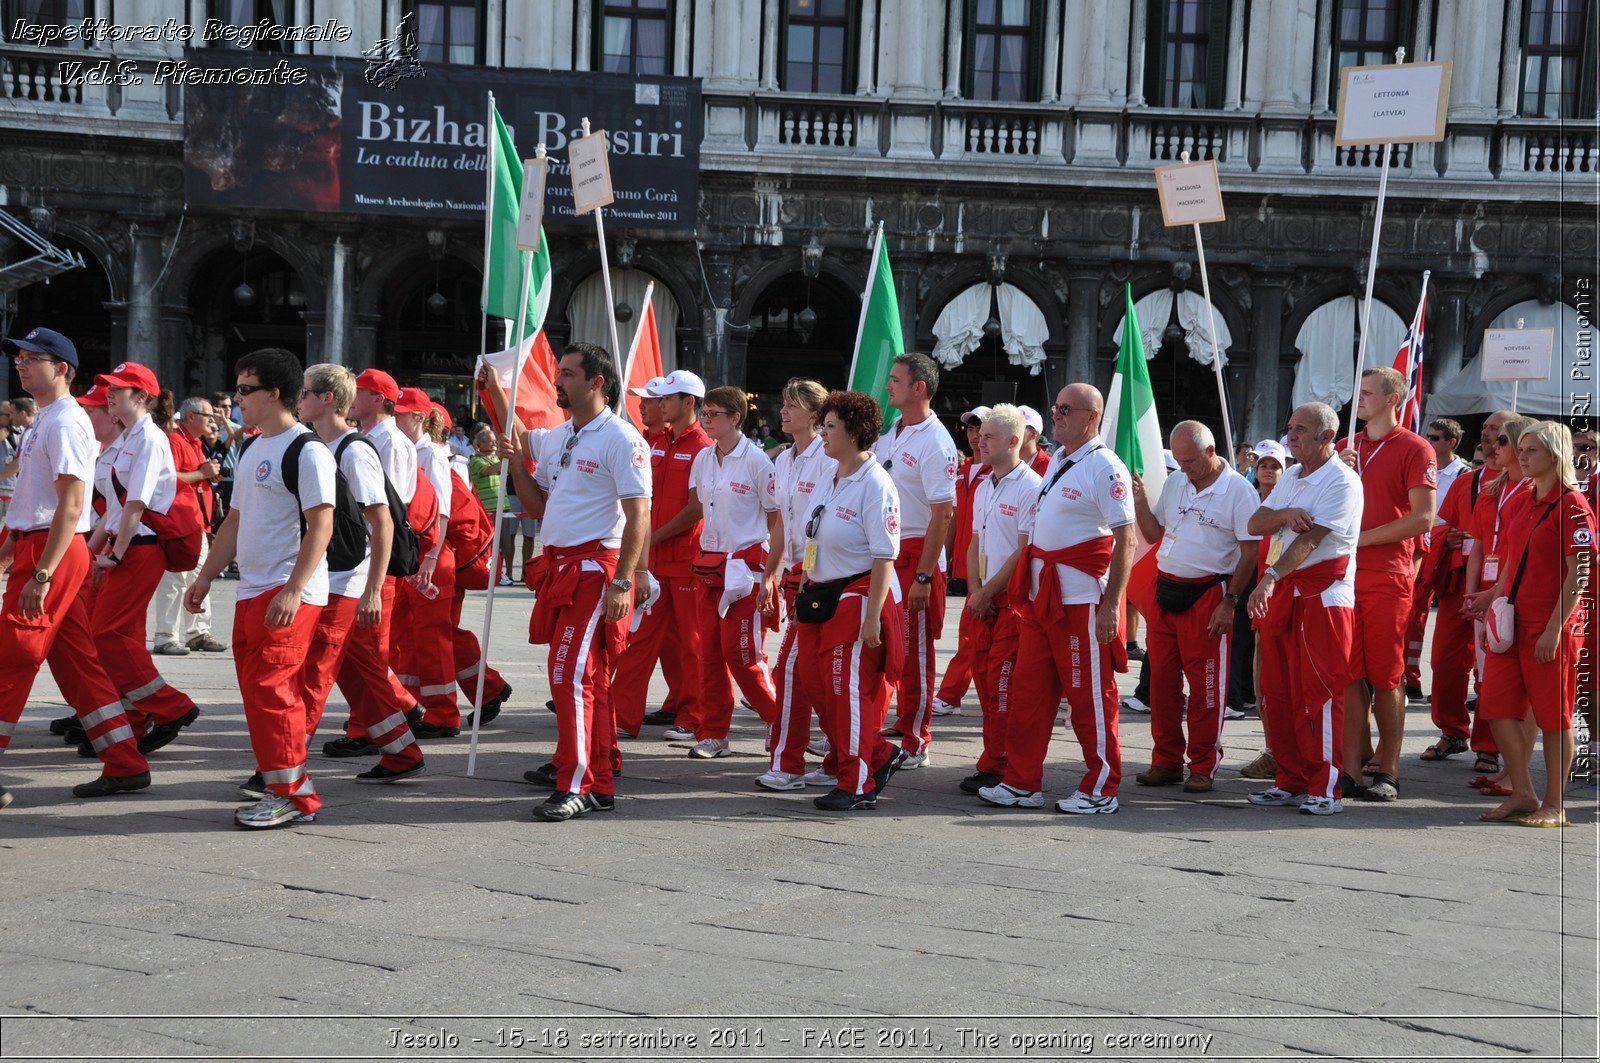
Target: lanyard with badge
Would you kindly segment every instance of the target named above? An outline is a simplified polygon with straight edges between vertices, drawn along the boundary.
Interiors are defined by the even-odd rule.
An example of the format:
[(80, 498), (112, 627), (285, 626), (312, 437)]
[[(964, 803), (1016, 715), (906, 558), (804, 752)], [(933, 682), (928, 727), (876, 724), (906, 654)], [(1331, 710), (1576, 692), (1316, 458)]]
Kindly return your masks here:
[(1501, 543), (1500, 531), (1504, 507), (1510, 499), (1527, 481), (1521, 480), (1503, 489), (1496, 505), (1496, 512), (1493, 535), (1494, 551), (1485, 557), (1481, 576), (1482, 584), (1486, 586), (1498, 581), (1500, 563), (1499, 554)]
[[(1004, 477), (997, 477), (993, 474), (990, 475), (991, 501), (984, 511), (977, 538), (979, 570), (978, 577), (980, 584), (988, 580), (987, 564), (987, 553), (983, 548), (983, 536), (987, 529), (987, 524), (1002, 503), (1001, 494), (1001, 486), (1015, 472), (1015, 468)], [(1020, 461), (1017, 468), (1023, 467)]]
[[(1273, 537), (1269, 547), (1266, 562), (1268, 567), (1275, 565), (1283, 553), (1286, 545), (1284, 535), (1288, 528), (1286, 523)], [(1303, 475), (1296, 477), (1289, 485), (1291, 491), (1285, 502), (1291, 503), (1282, 508), (1295, 508), (1293, 504), (1304, 487)]]
[(814, 507), (804, 529), (806, 541), (802, 566), (808, 576), (814, 573), (818, 565), (818, 544), (817, 540), (826, 510), (838, 491), (837, 477), (831, 485), (831, 493)]

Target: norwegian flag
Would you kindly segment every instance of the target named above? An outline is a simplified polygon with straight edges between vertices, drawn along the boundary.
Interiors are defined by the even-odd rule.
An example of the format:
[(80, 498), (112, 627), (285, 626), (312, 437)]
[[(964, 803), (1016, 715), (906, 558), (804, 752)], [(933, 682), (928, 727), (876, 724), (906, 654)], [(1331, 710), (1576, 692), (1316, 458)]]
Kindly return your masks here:
[(1422, 292), (1415, 315), (1393, 364), (1393, 368), (1402, 374), (1407, 383), (1407, 398), (1399, 418), (1400, 425), (1420, 434), (1422, 429), (1422, 389), (1424, 358), (1424, 325), (1428, 284), (1431, 271), (1425, 271), (1422, 284)]

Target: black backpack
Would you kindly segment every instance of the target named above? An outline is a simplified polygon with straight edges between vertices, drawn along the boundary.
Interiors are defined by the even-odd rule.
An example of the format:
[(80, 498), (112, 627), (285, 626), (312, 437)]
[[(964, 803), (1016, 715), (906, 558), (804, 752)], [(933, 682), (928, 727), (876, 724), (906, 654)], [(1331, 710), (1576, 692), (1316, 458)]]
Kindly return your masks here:
[[(333, 529), (326, 556), (329, 572), (345, 572), (355, 569), (367, 556), (369, 533), (363, 512), (351, 493), (346, 479), (338, 468), (335, 460), (335, 492)], [(286, 448), (283, 456), (281, 473), (285, 486), (298, 501), (298, 461), (304, 446), (312, 440), (322, 445), (327, 445), (313, 432), (308, 431), (298, 435)], [(303, 510), (300, 514), (300, 532), (304, 535), (306, 527)], [(258, 437), (251, 437), (241, 448), (241, 458), (250, 444)]]
[[(403, 578), (414, 575), (420, 568), (421, 549), (419, 540), (409, 521), (407, 504), (402, 500), (384, 472), (384, 479), (387, 502), (393, 527), (392, 542), (387, 575)], [(336, 462), (341, 460), (347, 446), (352, 442), (361, 441), (378, 453), (375, 443), (364, 434), (357, 432), (347, 436), (339, 444), (335, 451)]]

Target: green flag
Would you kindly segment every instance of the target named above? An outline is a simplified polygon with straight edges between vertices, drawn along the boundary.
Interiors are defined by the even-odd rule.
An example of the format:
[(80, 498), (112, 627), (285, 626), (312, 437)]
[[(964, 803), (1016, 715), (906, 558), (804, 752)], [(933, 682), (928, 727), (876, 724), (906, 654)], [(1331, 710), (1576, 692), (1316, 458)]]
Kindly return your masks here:
[(863, 300), (862, 312), (849, 380), (849, 387), (875, 397), (883, 409), (885, 429), (900, 415), (888, 405), (886, 383), (894, 359), (905, 352), (900, 313), (881, 222), (876, 235), (873, 256)]
[[(497, 110), (493, 109), (493, 130), (488, 152), (492, 190), (486, 234), (485, 271), (481, 307), (484, 312), (513, 322), (517, 320), (525, 253), (517, 248), (517, 236), (523, 178), (523, 168), (514, 142)], [(540, 249), (534, 256), (529, 293), (525, 336), (533, 336), (542, 324), (549, 299), (550, 260), (547, 241), (541, 228)]]
[(1131, 286), (1125, 285), (1125, 313), (1118, 357), (1102, 423), (1101, 438), (1132, 472), (1142, 476), (1152, 507), (1159, 497), (1166, 473), (1162, 433), (1157, 417), (1143, 340), (1131, 293)]

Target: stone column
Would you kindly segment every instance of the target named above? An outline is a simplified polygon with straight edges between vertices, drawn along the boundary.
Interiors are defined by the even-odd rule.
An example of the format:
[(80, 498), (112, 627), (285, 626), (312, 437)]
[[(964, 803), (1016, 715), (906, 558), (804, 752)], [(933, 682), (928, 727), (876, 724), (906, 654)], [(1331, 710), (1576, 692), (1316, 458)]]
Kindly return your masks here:
[(1252, 376), (1247, 407), (1243, 418), (1246, 428), (1243, 438), (1251, 441), (1280, 436), (1289, 411), (1281, 406), (1281, 383), (1280, 362), (1283, 345), (1284, 293), (1291, 276), (1288, 270), (1280, 266), (1263, 266), (1252, 271), (1252, 322), (1251, 326)]
[[(1448, 114), (1451, 129), (1448, 162), (1450, 177), (1489, 179), (1490, 146), (1495, 133), (1500, 47), (1504, 29), (1505, 8), (1501, 0), (1455, 0), (1450, 40), (1453, 67)], [(1441, 52), (1445, 41), (1444, 5), (1440, 12), (1440, 36)]]
[(1068, 282), (1066, 379), (1055, 383), (1061, 386), (1075, 382), (1097, 383), (1095, 376), (1101, 306), (1100, 297), (1105, 271), (1104, 264), (1079, 264), (1066, 271)]
[(1509, 0), (1504, 33), (1504, 44), (1501, 50), (1500, 90), (1498, 101), (1498, 116), (1503, 118), (1517, 115), (1520, 108), (1520, 77), (1522, 50), (1523, 0)]
[(324, 361), (342, 365), (349, 365), (352, 350), (353, 312), (353, 270), (349, 244), (344, 241), (343, 234), (336, 234), (326, 258), (327, 289), (324, 312), (322, 357)]
[[(1046, 16), (1044, 30), (1043, 65), (1041, 87), (1041, 102), (1051, 103), (1059, 99), (1060, 68), (1059, 64), (1062, 24), (1060, 4), (1052, 0), (1046, 4)], [(956, 64), (960, 64), (959, 52), (957, 52)], [(956, 4), (953, 9), (959, 10), (962, 5)], [(952, 24), (956, 21), (953, 15)], [(958, 72), (952, 75), (958, 77)]]
[[(777, 90), (779, 83), (778, 64), (779, 10), (782, 0), (775, 0), (765, 5), (762, 22), (762, 65), (763, 71), (760, 81), (761, 88), (765, 90)], [(686, 34), (687, 19), (679, 17), (680, 32)]]
[(1427, 392), (1435, 392), (1450, 382), (1464, 367), (1468, 320), (1468, 296), (1473, 283), (1471, 277), (1452, 277), (1434, 278), (1433, 283), (1436, 295), (1432, 316), (1428, 355), (1429, 380), (1425, 382)]
[[(1338, 0), (1318, 0), (1317, 5), (1315, 45), (1311, 99), (1313, 114), (1326, 114), (1330, 111), (1331, 66), (1333, 58), (1332, 27), (1333, 12)], [(1422, 7), (1426, 8), (1431, 5), (1425, 0)]]
[[(946, 74), (944, 94), (946, 98), (959, 98), (962, 94), (963, 46), (965, 9), (964, 0), (947, 0)], [(1051, 45), (1047, 37), (1047, 49)]]
[(576, 6), (575, 45), (575, 70), (586, 71), (592, 69), (593, 39), (593, 4), (579, 2)]
[(1147, 39), (1148, 0), (1132, 0), (1129, 54), (1129, 73), (1127, 99), (1129, 107), (1143, 106), (1145, 102), (1144, 92)]
[(1228, 63), (1224, 110), (1239, 110), (1242, 105), (1242, 89), (1244, 76), (1245, 0), (1231, 0), (1229, 19)]
[(154, 368), (163, 380), (177, 381), (184, 379), (180, 350), (164, 350), (161, 333), (160, 291), (157, 284), (163, 261), (162, 237), (163, 228), (160, 216), (152, 214), (128, 215), (132, 257), (130, 274), (131, 279), (127, 304), (127, 336), (125, 352), (112, 352), (114, 362), (124, 355), (129, 359)]
[[(1425, 2), (1418, 5), (1415, 46), (1411, 53), (1418, 62), (1432, 61), (1433, 55), (1433, 4)], [(1514, 4), (1521, 0), (1512, 0)]]
[[(673, 31), (674, 35), (672, 73), (676, 76), (690, 76), (689, 61), (692, 48), (690, 36), (690, 20), (686, 11), (680, 11)], [(776, 84), (776, 70), (771, 76)]]
[[(897, 12), (894, 0), (889, 0), (884, 13), (886, 21), (897, 26), (891, 53), (893, 58), (892, 93), (895, 97), (920, 99), (931, 96), (926, 80), (927, 23), (917, 5), (907, 10), (903, 5)], [(898, 0), (902, 6), (906, 0)]]
[(1264, 110), (1281, 112), (1295, 110), (1294, 78), (1297, 68), (1293, 43), (1299, 30), (1300, 5), (1281, 1), (1265, 4), (1265, 35), (1257, 39), (1273, 42), (1266, 55), (1266, 73), (1262, 101)]
[(1107, 4), (1092, 0), (1083, 5), (1082, 17), (1083, 36), (1081, 40), (1082, 50), (1079, 65), (1079, 99), (1081, 103), (1093, 106), (1103, 106), (1111, 104), (1111, 93), (1106, 82), (1107, 64), (1106, 36)]
[(879, 16), (879, 0), (862, 0), (860, 19), (861, 34), (856, 92), (859, 95), (872, 95), (875, 91), (874, 73), (877, 46), (877, 32)]

